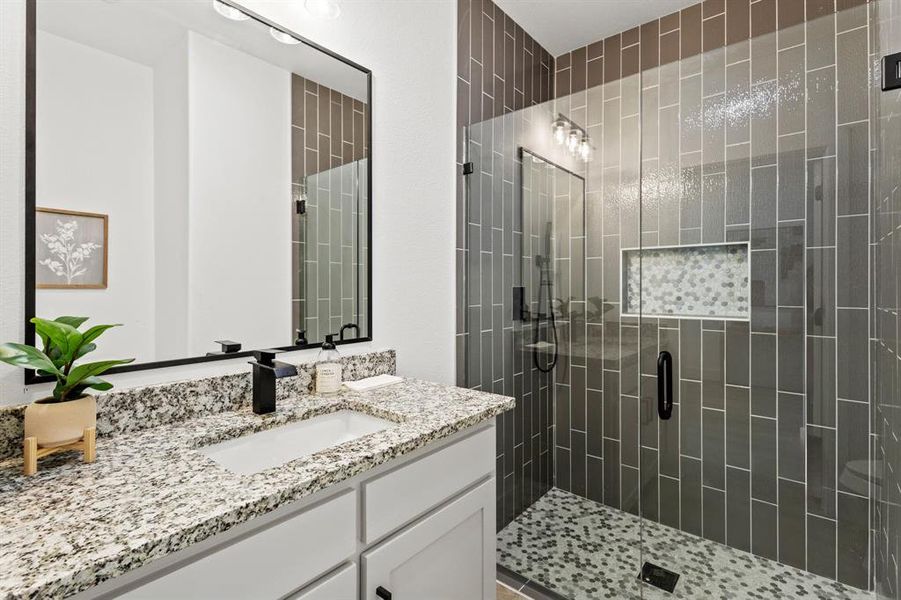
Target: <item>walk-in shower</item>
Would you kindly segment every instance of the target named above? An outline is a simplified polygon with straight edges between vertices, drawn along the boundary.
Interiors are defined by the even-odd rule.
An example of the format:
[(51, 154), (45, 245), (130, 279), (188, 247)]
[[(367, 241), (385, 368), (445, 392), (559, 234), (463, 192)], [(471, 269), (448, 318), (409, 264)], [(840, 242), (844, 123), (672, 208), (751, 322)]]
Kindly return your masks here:
[[(667, 597), (665, 570), (680, 575), (671, 595), (682, 598), (898, 597), (900, 456), (895, 413), (899, 404), (897, 343), (899, 164), (901, 96), (878, 89), (879, 57), (897, 43), (901, 10), (899, 0), (734, 0), (703, 2), (553, 58), (492, 2), (460, 1), (460, 29), (471, 52), (461, 52), (461, 166), (458, 339), (460, 384), (515, 396), (518, 408), (498, 418), (498, 561), (503, 578), (570, 599)], [(587, 140), (588, 151), (567, 144), (570, 130)]]

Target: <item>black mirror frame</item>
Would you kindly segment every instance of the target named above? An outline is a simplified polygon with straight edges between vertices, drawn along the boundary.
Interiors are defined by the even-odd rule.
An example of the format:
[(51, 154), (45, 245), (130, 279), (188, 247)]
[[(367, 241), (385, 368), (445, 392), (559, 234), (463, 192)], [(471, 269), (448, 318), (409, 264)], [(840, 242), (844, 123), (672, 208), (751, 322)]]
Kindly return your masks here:
[[(36, 38), (37, 0), (26, 0), (26, 40), (25, 56), (26, 78), (25, 100), (26, 114), (25, 149), (25, 294), (24, 343), (30, 345), (35, 344), (35, 327), (29, 320), (35, 316), (36, 302), (35, 242), (36, 226)], [(225, 3), (233, 6), (253, 19), (267, 26), (282, 30), (297, 39), (302, 43), (362, 72), (367, 78), (367, 100), (370, 118), (366, 124), (370, 152), (367, 163), (368, 190), (367, 251), (367, 336), (334, 342), (341, 345), (373, 341), (372, 283), (373, 263), (372, 214), (373, 200), (372, 149), (373, 145), (372, 128), (373, 115), (372, 90), (372, 71), (239, 5), (233, 0), (220, 0)], [(110, 369), (106, 373), (111, 374), (156, 369), (248, 357), (252, 356), (252, 350), (212, 356), (201, 356), (131, 364)], [(54, 381), (54, 377), (37, 375), (34, 370), (28, 369), (24, 373), (25, 385)], [(278, 347), (282, 351), (293, 351), (321, 347), (321, 342)]]

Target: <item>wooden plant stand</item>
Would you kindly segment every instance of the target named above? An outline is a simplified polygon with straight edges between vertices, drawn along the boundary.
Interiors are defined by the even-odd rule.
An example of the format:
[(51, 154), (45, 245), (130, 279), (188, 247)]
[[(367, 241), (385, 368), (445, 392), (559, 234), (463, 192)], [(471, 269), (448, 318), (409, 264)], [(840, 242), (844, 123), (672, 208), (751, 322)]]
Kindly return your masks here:
[(36, 437), (28, 437), (24, 439), (23, 446), (24, 464), (23, 473), (27, 476), (37, 473), (37, 460), (62, 451), (79, 450), (83, 452), (83, 462), (88, 463), (94, 462), (96, 457), (96, 431), (95, 427), (84, 428), (83, 439), (63, 446), (44, 448), (38, 448)]

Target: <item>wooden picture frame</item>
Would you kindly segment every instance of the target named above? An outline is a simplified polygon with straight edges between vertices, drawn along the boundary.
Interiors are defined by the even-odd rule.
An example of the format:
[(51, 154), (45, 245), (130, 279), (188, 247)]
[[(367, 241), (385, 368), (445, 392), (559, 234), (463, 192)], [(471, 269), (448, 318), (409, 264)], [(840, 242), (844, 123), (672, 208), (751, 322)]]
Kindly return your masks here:
[[(41, 207), (35, 207), (36, 230), (35, 235), (35, 289), (106, 289), (108, 285), (108, 214)], [(62, 217), (70, 217), (70, 222), (76, 224), (76, 231), (79, 220), (84, 221), (95, 220), (99, 221), (93, 228), (100, 228), (100, 234), (91, 236), (91, 239), (80, 241), (79, 244), (87, 245), (90, 259), (89, 270), (70, 277), (66, 272), (67, 266), (60, 262), (63, 258), (48, 249), (48, 245), (41, 236), (52, 232), (41, 230), (41, 214)], [(46, 260), (48, 254), (53, 256), (57, 265), (55, 269), (43, 264), (42, 260)], [(74, 280), (83, 275), (89, 275), (81, 282)], [(53, 280), (53, 274), (61, 281), (57, 282)], [(61, 232), (58, 227), (55, 233), (58, 236)], [(98, 257), (95, 253), (102, 254)]]

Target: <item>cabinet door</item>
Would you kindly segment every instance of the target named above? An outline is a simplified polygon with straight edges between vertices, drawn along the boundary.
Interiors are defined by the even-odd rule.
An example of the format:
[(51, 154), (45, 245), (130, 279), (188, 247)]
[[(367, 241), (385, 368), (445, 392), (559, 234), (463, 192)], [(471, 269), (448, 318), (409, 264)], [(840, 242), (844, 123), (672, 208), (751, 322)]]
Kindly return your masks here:
[(443, 506), (364, 554), (362, 558), (363, 575), (361, 597), (366, 600), (382, 600), (375, 592), (380, 587), (390, 594), (391, 600), (469, 600), (494, 598), (495, 560), (495, 480), (491, 478), (471, 491)]

